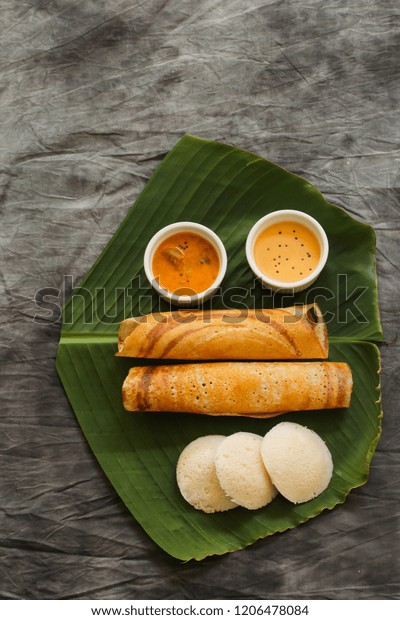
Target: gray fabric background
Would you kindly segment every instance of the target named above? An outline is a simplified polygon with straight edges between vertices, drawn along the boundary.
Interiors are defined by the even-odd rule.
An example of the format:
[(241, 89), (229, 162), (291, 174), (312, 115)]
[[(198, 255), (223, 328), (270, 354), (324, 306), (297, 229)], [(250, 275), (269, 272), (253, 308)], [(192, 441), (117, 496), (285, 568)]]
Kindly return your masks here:
[[(0, 0), (0, 83), (1, 274), (0, 499), (0, 597), (5, 598), (203, 599), (208, 598), (400, 598), (399, 524), (400, 475), (398, 298), (399, 220), (399, 3), (395, 0), (274, 1), (270, 0), (96, 0)], [(66, 273), (79, 281), (100, 253), (162, 157), (185, 132), (234, 144), (268, 158), (311, 181), (331, 200), (359, 219), (374, 226), (377, 234), (377, 264), (385, 342), (382, 347), (384, 420), (382, 438), (374, 458), (368, 483), (350, 494), (345, 504), (287, 533), (264, 540), (241, 552), (182, 565), (159, 550), (132, 518), (103, 475), (80, 430), (56, 374), (55, 361), (60, 326), (43, 320), (35, 324), (34, 292), (43, 287), (61, 287)]]

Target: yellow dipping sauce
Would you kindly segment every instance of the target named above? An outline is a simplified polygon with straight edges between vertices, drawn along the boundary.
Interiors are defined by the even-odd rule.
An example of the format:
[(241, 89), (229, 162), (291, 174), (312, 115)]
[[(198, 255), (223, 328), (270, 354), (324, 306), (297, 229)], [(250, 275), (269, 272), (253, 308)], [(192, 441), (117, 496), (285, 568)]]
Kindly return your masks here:
[(152, 271), (155, 279), (159, 281), (159, 285), (171, 293), (182, 295), (192, 295), (200, 293), (208, 289), (215, 281), (219, 273), (220, 265), (218, 254), (212, 243), (200, 235), (190, 232), (180, 232), (172, 235), (160, 243), (154, 253), (152, 261)]
[(288, 221), (271, 225), (259, 234), (254, 243), (254, 258), (258, 268), (268, 277), (283, 282), (296, 282), (303, 279), (312, 274), (319, 262), (321, 253), (320, 245), (316, 236), (311, 230), (302, 224)]

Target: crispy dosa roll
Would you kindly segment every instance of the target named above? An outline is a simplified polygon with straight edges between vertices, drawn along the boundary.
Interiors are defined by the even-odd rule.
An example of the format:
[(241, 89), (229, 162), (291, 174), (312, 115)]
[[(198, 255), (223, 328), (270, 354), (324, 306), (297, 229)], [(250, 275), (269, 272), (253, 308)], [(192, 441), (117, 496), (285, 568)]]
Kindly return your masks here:
[(124, 382), (122, 391), (124, 408), (129, 411), (163, 411), (215, 415), (238, 415), (265, 418), (289, 411), (340, 408), (349, 407), (352, 388), (352, 373), (347, 363), (325, 362), (216, 362), (208, 363), (140, 367), (132, 368)]
[(119, 331), (118, 356), (194, 360), (229, 359), (252, 359), (256, 360), (283, 359), (326, 359), (328, 355), (328, 340), (326, 326), (319, 308), (316, 304), (279, 309), (247, 310), (221, 310), (199, 311), (184, 310), (151, 314), (136, 318), (131, 318), (122, 322)]

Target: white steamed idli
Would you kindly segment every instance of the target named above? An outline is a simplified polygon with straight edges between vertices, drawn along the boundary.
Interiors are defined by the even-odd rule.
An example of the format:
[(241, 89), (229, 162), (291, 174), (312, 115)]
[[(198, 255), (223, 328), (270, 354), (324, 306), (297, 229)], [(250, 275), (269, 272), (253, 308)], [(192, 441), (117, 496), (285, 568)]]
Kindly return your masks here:
[(267, 433), (262, 441), (261, 450), (262, 458), (273, 483), (281, 494), (290, 501), (297, 504), (311, 500), (326, 489), (332, 477), (333, 465), (331, 454), (323, 440), (314, 431), (295, 423), (283, 422), (278, 424)]
[(215, 467), (215, 456), (217, 448), (226, 437), (222, 435), (208, 435), (197, 439), (188, 444), (179, 457), (176, 471), (177, 483), (181, 493), (185, 500), (194, 507), (207, 513), (222, 512), (238, 506), (225, 494), (218, 480)]
[(261, 447), (262, 439), (259, 435), (247, 432), (237, 432), (223, 440), (217, 448), (215, 459), (216, 472), (221, 486), (227, 495), (237, 504), (251, 510), (258, 509), (268, 504), (276, 496), (277, 492), (270, 479), (261, 457)]

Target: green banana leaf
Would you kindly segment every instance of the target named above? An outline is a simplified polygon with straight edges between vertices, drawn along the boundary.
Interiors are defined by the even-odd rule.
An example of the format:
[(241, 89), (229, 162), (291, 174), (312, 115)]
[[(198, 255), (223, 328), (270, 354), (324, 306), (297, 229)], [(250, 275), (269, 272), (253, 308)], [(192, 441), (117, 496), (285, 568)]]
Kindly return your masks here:
[[(63, 310), (63, 325), (57, 360), (57, 368), (67, 394), (84, 433), (101, 467), (132, 514), (157, 544), (174, 557), (185, 560), (236, 550), (266, 536), (289, 529), (342, 502), (351, 489), (365, 483), (380, 433), (379, 350), (370, 341), (380, 342), (382, 338), (378, 307), (375, 265), (375, 237), (372, 229), (348, 216), (344, 211), (332, 205), (308, 182), (263, 159), (234, 147), (186, 135), (163, 160), (108, 245)], [(165, 413), (153, 414), (128, 414), (121, 405), (121, 386), (130, 366), (158, 362), (114, 357), (119, 323), (125, 317), (168, 308), (152, 290), (143, 273), (143, 253), (149, 239), (162, 225), (185, 220), (197, 221), (211, 227), (224, 241), (228, 255), (228, 270), (220, 293), (209, 302), (214, 307), (269, 307), (317, 301), (325, 314), (330, 338), (330, 360), (349, 362), (355, 383), (350, 409), (314, 412), (298, 412), (267, 420)], [(334, 475), (327, 490), (312, 501), (296, 506), (279, 497), (263, 509), (254, 512), (240, 509), (213, 515), (204, 514), (189, 506), (181, 497), (175, 482), (175, 468), (180, 451), (194, 438), (211, 433), (229, 434), (242, 429), (264, 435), (275, 424), (283, 419), (296, 421), (318, 431), (331, 450), (334, 462)], [(245, 239), (252, 225), (267, 212), (283, 208), (294, 208), (313, 215), (326, 230), (330, 245), (330, 255), (325, 269), (311, 288), (290, 298), (271, 294), (255, 281), (245, 259)]]

